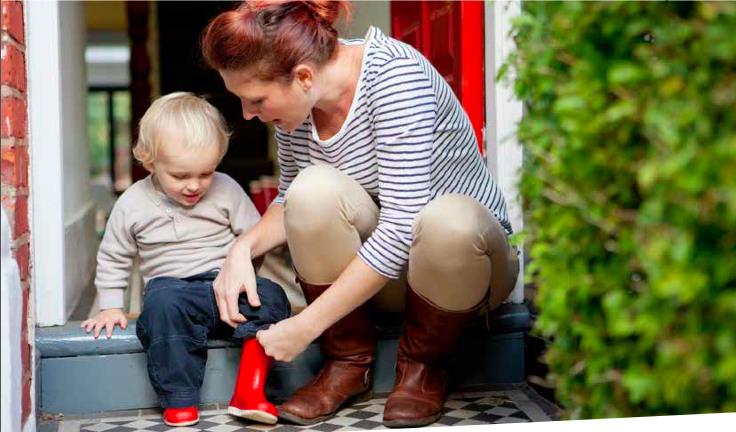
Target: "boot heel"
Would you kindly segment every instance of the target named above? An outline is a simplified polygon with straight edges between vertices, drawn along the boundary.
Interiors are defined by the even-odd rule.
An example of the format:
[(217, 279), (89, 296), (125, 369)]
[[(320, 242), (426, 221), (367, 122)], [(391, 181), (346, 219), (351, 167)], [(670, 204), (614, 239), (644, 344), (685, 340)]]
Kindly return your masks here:
[(373, 393), (372, 389), (369, 389), (364, 392), (356, 395), (350, 400), (349, 399), (349, 403), (346, 403), (346, 406), (367, 401), (372, 399), (373, 397)]

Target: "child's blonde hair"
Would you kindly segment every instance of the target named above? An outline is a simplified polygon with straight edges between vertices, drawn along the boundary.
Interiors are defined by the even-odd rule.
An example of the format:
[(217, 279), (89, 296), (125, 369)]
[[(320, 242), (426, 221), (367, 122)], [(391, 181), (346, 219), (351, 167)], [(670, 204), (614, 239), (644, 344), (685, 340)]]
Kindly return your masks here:
[(229, 142), (230, 132), (221, 113), (207, 101), (189, 92), (175, 92), (159, 98), (153, 102), (140, 120), (138, 140), (133, 150), (134, 157), (144, 165), (154, 162), (161, 143), (161, 130), (168, 130), (177, 131), (179, 136), (184, 138), (186, 147), (201, 148), (217, 144), (220, 149), (220, 161), (226, 152)]

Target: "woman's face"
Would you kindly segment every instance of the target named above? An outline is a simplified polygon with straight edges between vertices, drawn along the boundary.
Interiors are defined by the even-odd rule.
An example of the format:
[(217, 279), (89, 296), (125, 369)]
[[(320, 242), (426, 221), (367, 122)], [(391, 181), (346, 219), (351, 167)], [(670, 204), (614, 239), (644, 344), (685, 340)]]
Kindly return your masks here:
[(309, 114), (314, 104), (309, 95), (309, 86), (299, 78), (288, 81), (277, 80), (265, 81), (255, 78), (247, 71), (239, 71), (219, 70), (227, 90), (239, 97), (242, 109), (243, 117), (247, 120), (257, 117), (263, 122), (270, 122), (286, 131), (291, 132), (303, 123)]

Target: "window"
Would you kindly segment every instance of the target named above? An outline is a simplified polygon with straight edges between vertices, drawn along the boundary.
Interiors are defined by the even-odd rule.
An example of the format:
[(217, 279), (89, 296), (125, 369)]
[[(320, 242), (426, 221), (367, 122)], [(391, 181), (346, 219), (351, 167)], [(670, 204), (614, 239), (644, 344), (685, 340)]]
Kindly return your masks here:
[(127, 88), (89, 88), (87, 103), (88, 135), (90, 147), (90, 157), (91, 175), (93, 182), (108, 185), (109, 189), (116, 193), (120, 193), (130, 186), (131, 182), (130, 105), (130, 94)]

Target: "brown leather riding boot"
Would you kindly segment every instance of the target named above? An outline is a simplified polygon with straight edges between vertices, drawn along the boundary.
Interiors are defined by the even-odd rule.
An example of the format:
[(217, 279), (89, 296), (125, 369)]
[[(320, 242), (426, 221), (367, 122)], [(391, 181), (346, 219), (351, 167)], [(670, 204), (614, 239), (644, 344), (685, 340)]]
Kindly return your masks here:
[[(322, 353), (327, 359), (319, 374), (308, 384), (296, 391), (287, 402), (279, 406), (279, 418), (302, 425), (310, 425), (332, 417), (344, 404), (360, 399), (364, 396), (370, 397), (370, 391), (372, 383), (372, 366), (376, 341), (374, 329), (369, 320), (367, 309), (365, 305), (350, 313), (324, 332), (318, 340)], [(298, 279), (308, 304), (312, 302), (331, 285), (312, 285)]]
[(453, 312), (440, 309), (408, 288), (407, 297), (406, 316), (397, 358), (395, 386), (386, 403), (382, 423), (387, 427), (421, 427), (435, 422), (441, 415), (446, 393), (447, 378), (446, 363), (455, 346), (460, 335), (485, 302), (467, 311)]

